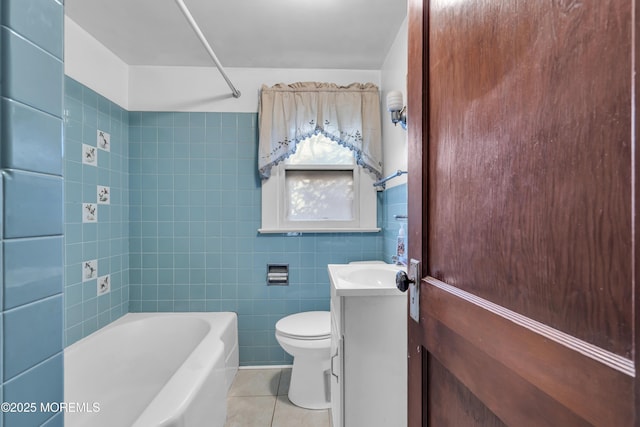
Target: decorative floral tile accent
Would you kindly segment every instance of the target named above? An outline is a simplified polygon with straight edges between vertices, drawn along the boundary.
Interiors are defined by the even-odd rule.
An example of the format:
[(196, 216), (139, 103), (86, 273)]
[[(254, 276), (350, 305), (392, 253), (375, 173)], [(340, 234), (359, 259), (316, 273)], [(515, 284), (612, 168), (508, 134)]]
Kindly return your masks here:
[(83, 282), (98, 278), (97, 277), (98, 271), (97, 260), (91, 260), (83, 262), (82, 267), (82, 280)]
[(110, 204), (110, 187), (97, 185), (97, 203), (100, 204)]
[(98, 155), (97, 148), (86, 144), (82, 144), (82, 163), (94, 166), (97, 166), (97, 157)]
[(82, 208), (82, 222), (85, 223), (97, 222), (97, 218), (98, 214), (97, 210), (98, 206), (94, 203), (83, 203)]
[(106, 275), (98, 278), (97, 283), (97, 296), (102, 295), (107, 293), (110, 292), (110, 275)]
[(97, 147), (105, 151), (110, 151), (110, 134), (106, 132), (99, 130), (97, 130)]

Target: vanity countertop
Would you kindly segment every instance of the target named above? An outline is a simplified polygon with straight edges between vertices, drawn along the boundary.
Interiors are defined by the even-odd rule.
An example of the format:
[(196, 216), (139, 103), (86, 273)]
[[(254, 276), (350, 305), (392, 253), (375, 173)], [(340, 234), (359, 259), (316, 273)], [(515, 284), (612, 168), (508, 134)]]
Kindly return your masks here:
[(331, 284), (331, 291), (332, 295), (345, 296), (403, 296), (404, 294), (397, 289), (395, 281), (396, 273), (401, 270), (406, 271), (406, 267), (392, 264), (383, 264), (354, 263), (352, 264), (329, 264), (328, 267)]

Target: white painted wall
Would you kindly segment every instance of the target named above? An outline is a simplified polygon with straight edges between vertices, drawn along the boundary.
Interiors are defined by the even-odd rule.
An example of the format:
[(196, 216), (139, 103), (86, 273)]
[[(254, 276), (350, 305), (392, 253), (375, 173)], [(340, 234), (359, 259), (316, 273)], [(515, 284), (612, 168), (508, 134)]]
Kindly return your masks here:
[(188, 111), (221, 112), (257, 112), (259, 91), (263, 84), (271, 86), (277, 83), (291, 83), (303, 81), (320, 81), (346, 85), (355, 82), (370, 82), (380, 85), (380, 71), (376, 70), (291, 69), (234, 68), (224, 68), (233, 84), (241, 93), (240, 98), (233, 98), (229, 88), (215, 66), (209, 67), (168, 67), (130, 66), (129, 111)]
[(129, 81), (129, 66), (73, 21), (65, 16), (64, 27), (64, 66), (66, 75), (80, 82), (128, 111)]
[[(263, 84), (289, 83), (303, 81), (318, 81), (342, 84), (373, 82), (381, 88), (381, 97), (384, 167), (384, 176), (389, 175), (398, 169), (407, 170), (407, 133), (399, 126), (394, 126), (386, 109), (386, 94), (391, 90), (402, 90), (406, 101), (407, 50), (407, 23), (405, 19), (388, 54), (381, 70), (290, 69), (225, 68), (234, 86), (242, 92), (241, 98), (232, 98), (230, 90), (215, 66), (207, 67), (159, 67), (129, 66), (69, 18), (65, 17), (65, 74), (97, 92), (129, 111), (188, 111), (211, 112), (257, 112), (259, 90)], [(390, 180), (387, 187), (392, 187), (406, 182), (406, 175)]]
[[(394, 126), (390, 119), (390, 114), (386, 108), (386, 96), (389, 91), (396, 90), (402, 91), (406, 105), (407, 91), (408, 49), (408, 28), (407, 19), (405, 19), (386, 58), (381, 71), (381, 85), (382, 111), (383, 117), (382, 128), (384, 168), (383, 175), (387, 176), (399, 169), (408, 170), (407, 132), (399, 126)], [(388, 181), (387, 188), (408, 182), (406, 174)]]
[(215, 66), (207, 67), (163, 67), (129, 66), (69, 18), (65, 16), (65, 74), (99, 93), (129, 111), (188, 111), (211, 112), (258, 112), (258, 91), (263, 84), (290, 83), (302, 81), (320, 81), (346, 85), (355, 82), (381, 84), (379, 70), (290, 69), (230, 68), (224, 68), (236, 88), (242, 93), (240, 98), (233, 98), (229, 88)]

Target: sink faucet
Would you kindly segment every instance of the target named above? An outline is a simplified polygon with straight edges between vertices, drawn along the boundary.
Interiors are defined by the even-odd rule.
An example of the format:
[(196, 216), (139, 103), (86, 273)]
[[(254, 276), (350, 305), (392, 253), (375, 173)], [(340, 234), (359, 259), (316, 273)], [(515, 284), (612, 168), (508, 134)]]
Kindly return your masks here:
[(398, 257), (397, 255), (393, 255), (391, 258), (392, 262), (396, 265), (401, 266), (407, 266), (407, 264), (406, 259)]

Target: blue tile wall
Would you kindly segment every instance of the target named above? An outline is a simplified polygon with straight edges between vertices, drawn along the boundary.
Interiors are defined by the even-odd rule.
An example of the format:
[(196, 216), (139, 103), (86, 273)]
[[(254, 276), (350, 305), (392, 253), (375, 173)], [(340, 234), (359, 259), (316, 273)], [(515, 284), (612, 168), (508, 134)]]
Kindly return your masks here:
[(48, 0), (3, 0), (3, 24), (12, 29), (17, 33), (29, 40), (35, 45), (59, 59), (63, 59), (63, 37), (58, 36), (63, 33), (63, 9), (60, 2)]
[[(396, 216), (407, 216), (408, 212), (407, 199), (407, 184), (402, 184), (386, 189), (383, 193), (383, 205), (382, 214), (384, 241), (384, 252), (383, 260), (391, 264), (393, 255), (396, 255), (396, 249), (398, 233), (401, 225), (404, 225), (405, 233), (407, 237), (408, 224), (407, 219), (396, 218)], [(405, 244), (408, 248), (408, 238), (405, 236)]]
[[(363, 234), (305, 234), (301, 236), (259, 235), (261, 192), (257, 173), (257, 115), (252, 113), (127, 112), (71, 78), (65, 79), (65, 234), (65, 308), (67, 345), (103, 326), (128, 311), (236, 311), (239, 315), (239, 336), (242, 365), (282, 364), (292, 362), (273, 338), (275, 321), (290, 313), (329, 308), (329, 282), (326, 265), (366, 259), (390, 259), (394, 252), (398, 223), (392, 218), (395, 211), (406, 215), (406, 186), (395, 187), (377, 195), (380, 221), (385, 233)], [(110, 175), (100, 171), (108, 165), (99, 150), (97, 167), (82, 164), (82, 144), (95, 145), (96, 130), (108, 120), (99, 114), (100, 105), (119, 112), (119, 119), (111, 115), (108, 122), (120, 128), (121, 169), (111, 167)], [(118, 296), (110, 299), (112, 305), (103, 304), (95, 291), (95, 280), (82, 282), (82, 262), (97, 257), (102, 276), (103, 251), (109, 251), (111, 273), (120, 268), (122, 284)], [(116, 197), (113, 178), (120, 176), (121, 209), (104, 212), (99, 205), (98, 224), (83, 224), (80, 207), (83, 202), (95, 202), (95, 185), (112, 185), (112, 196)], [(288, 287), (266, 287), (265, 280), (267, 263), (289, 263), (292, 281)], [(120, 228), (121, 244), (108, 248), (100, 245), (101, 224), (107, 214), (112, 230)], [(118, 136), (112, 131), (112, 148), (118, 144)]]
[(49, 174), (62, 175), (62, 157), (60, 151), (59, 142), (62, 136), (62, 124), (59, 118), (9, 99), (3, 99), (0, 109), (4, 121), (12, 124), (3, 128), (2, 140), (12, 140), (16, 143), (3, 145), (1, 155), (7, 168), (35, 171)]
[(4, 316), (4, 325), (6, 329), (4, 336), (4, 378), (8, 380), (21, 373), (38, 363), (58, 353), (62, 342), (62, 329), (60, 323), (62, 316), (62, 295), (58, 294), (52, 297), (44, 299), (35, 304), (27, 304), (6, 312)]
[[(58, 353), (13, 379), (8, 381), (4, 385), (3, 398), (5, 402), (34, 402), (38, 408), (41, 403), (63, 402), (63, 353)], [(6, 427), (25, 427), (45, 425), (51, 419), (56, 419), (57, 413), (51, 413), (43, 411), (15, 413), (8, 412), (4, 414), (4, 422)]]
[[(0, 400), (8, 402), (63, 402), (63, 271), (62, 256), (63, 227), (62, 128), (63, 66), (63, 4), (56, 0), (3, 0), (0, 6), (0, 191), (2, 197), (0, 233), (0, 277), (2, 289), (0, 293), (0, 328), (2, 332), (0, 342)], [(30, 413), (5, 413), (0, 415), (0, 426), (27, 426), (60, 425), (60, 414), (37, 411)]]
[[(65, 344), (69, 345), (113, 321), (128, 312), (129, 294), (129, 139), (129, 112), (94, 91), (69, 77), (65, 77), (65, 157), (64, 164), (65, 186), (65, 333)], [(83, 222), (83, 203), (91, 203), (97, 207), (97, 222), (89, 223)], [(95, 148), (98, 161), (94, 164), (82, 164), (83, 144)], [(110, 276), (111, 292), (98, 296), (97, 291), (97, 277)], [(97, 185), (108, 187), (110, 191), (110, 204), (97, 204)], [(83, 275), (84, 262), (97, 260), (97, 276), (88, 280)], [(110, 137), (110, 151), (97, 149), (98, 130), (108, 133)]]
[(28, 303), (35, 298), (43, 298), (62, 293), (63, 273), (63, 236), (46, 237), (23, 239), (10, 239), (3, 242), (3, 261), (4, 267), (3, 272), (5, 293), (4, 298), (5, 307), (12, 308)]
[(62, 217), (63, 207), (63, 181), (61, 176), (46, 175), (41, 173), (26, 172), (17, 170), (3, 169), (3, 192), (5, 205), (4, 214), (4, 237), (9, 238), (59, 235), (63, 233)]
[[(62, 104), (63, 64), (61, 59), (45, 52), (38, 46), (9, 28), (2, 26), (2, 48), (3, 54), (12, 60), (3, 63), (3, 96), (33, 107), (53, 115), (58, 115)], [(21, 7), (17, 1), (12, 1), (11, 3), (17, 7)]]
[[(260, 180), (257, 175), (257, 113), (184, 113), (130, 112), (130, 311), (236, 311), (239, 316), (239, 336), (241, 365), (283, 364), (292, 362), (274, 338), (274, 324), (283, 316), (304, 310), (328, 310), (330, 288), (326, 264), (378, 258), (383, 256), (383, 233), (363, 234), (305, 234), (301, 236), (259, 235), (261, 200)], [(267, 263), (287, 263), (290, 267), (290, 285), (286, 287), (267, 287), (265, 282)]]

